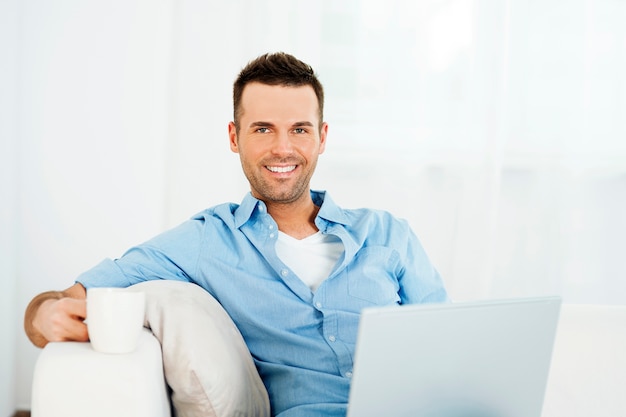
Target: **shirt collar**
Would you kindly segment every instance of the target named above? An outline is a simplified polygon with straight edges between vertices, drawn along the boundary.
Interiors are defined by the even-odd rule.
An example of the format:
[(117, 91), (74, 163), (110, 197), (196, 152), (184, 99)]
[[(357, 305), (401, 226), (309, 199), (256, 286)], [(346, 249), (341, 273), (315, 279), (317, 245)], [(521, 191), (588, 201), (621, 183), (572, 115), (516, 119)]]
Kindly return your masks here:
[(265, 210), (265, 204), (261, 201), (253, 197), (249, 191), (245, 196), (241, 204), (236, 210), (234, 215), (235, 223), (235, 228), (240, 228), (244, 224), (251, 218), (253, 213), (258, 206), (262, 207), (262, 210)]
[[(320, 207), (317, 217), (333, 223), (337, 223), (345, 225), (349, 223), (349, 219), (341, 208), (335, 204), (326, 191), (310, 190), (314, 204)], [(251, 219), (255, 211), (264, 213), (267, 209), (264, 202), (257, 199), (250, 193), (247, 193), (242, 202), (235, 212), (235, 227), (239, 228), (244, 224)]]
[(337, 223), (345, 225), (349, 225), (349, 220), (344, 211), (344, 210), (337, 206), (326, 191), (316, 191), (312, 190), (311, 195), (315, 205), (320, 207), (317, 217), (333, 223)]

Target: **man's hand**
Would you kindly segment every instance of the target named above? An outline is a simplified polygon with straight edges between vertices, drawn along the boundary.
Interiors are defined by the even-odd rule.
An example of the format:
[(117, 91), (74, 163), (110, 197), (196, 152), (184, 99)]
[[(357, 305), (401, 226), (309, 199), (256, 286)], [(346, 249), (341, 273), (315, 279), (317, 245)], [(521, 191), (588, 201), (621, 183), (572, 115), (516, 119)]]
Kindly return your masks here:
[(86, 293), (84, 287), (80, 284), (76, 284), (63, 292), (54, 291), (46, 292), (39, 295), (32, 300), (25, 312), (24, 325), (27, 336), (37, 347), (44, 347), (48, 342), (69, 341), (88, 341), (87, 326), (83, 322), (86, 316)]

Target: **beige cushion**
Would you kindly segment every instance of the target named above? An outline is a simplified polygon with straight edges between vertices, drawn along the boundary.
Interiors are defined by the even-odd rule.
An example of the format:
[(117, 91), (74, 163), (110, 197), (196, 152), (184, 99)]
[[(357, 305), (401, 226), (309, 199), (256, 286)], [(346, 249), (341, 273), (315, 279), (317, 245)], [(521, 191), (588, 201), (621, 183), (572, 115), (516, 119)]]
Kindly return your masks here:
[(129, 289), (144, 291), (146, 295), (146, 325), (161, 342), (162, 347), (165, 377), (172, 391), (172, 402), (178, 417), (270, 416), (268, 395), (241, 334), (220, 304), (200, 286), (184, 282), (157, 280), (134, 285)]

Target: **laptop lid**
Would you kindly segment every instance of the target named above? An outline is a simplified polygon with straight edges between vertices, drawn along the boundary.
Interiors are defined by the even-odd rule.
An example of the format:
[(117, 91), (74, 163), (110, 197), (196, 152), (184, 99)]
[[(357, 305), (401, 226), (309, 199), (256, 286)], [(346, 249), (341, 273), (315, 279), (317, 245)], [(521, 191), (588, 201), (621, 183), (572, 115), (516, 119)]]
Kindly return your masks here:
[(537, 298), (458, 303), (414, 305), (370, 308), (363, 310), (359, 326), (354, 369), (348, 408), (348, 417), (378, 417), (382, 416), (409, 417), (540, 417), (542, 408), (561, 302), (557, 296)]

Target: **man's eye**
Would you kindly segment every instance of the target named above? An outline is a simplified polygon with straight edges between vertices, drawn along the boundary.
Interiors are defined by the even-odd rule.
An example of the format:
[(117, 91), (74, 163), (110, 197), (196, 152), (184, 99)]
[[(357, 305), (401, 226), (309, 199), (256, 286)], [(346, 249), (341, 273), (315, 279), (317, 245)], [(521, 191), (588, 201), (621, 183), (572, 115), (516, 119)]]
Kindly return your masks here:
[(265, 127), (261, 127), (256, 130), (257, 133), (268, 133), (269, 131), (269, 129)]
[(306, 129), (302, 128), (295, 128), (294, 131), (294, 133), (299, 134), (303, 134), (307, 132)]

